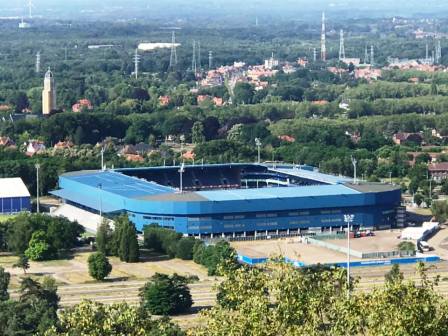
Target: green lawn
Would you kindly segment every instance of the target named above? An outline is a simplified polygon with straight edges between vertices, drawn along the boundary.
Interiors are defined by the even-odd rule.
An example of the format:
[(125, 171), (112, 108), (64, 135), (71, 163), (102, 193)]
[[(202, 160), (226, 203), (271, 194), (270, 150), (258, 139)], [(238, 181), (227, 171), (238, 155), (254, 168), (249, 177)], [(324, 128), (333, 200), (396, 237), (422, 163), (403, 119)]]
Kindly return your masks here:
[(0, 215), (0, 223), (12, 218), (16, 216), (17, 215)]

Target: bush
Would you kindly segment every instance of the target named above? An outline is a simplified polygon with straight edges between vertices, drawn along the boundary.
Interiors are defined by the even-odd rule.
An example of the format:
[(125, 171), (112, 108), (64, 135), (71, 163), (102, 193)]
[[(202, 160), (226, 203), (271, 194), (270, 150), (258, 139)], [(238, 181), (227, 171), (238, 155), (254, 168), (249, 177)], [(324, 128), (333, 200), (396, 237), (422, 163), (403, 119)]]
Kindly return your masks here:
[(33, 261), (38, 261), (47, 260), (54, 256), (53, 252), (50, 245), (47, 242), (46, 236), (44, 231), (40, 230), (33, 233), (28, 248), (24, 253), (26, 257)]
[(177, 255), (178, 247), (178, 242), (182, 237), (182, 235), (171, 230), (166, 229), (155, 225), (151, 225), (144, 228), (144, 245), (146, 248), (154, 250), (156, 252), (167, 254), (169, 257), (173, 258)]
[(206, 246), (203, 242), (197, 242), (193, 248), (193, 260), (197, 263), (202, 265), (206, 267), (209, 275), (220, 275), (219, 268), (220, 266), (227, 270), (237, 268), (238, 264), (236, 258), (236, 251), (232, 248), (228, 242), (224, 241), (220, 241), (214, 245), (210, 245)]
[(90, 276), (95, 279), (101, 281), (109, 275), (112, 270), (112, 267), (107, 257), (101, 252), (97, 252), (89, 256), (88, 260), (89, 272)]
[(192, 260), (193, 256), (193, 248), (196, 243), (196, 239), (192, 237), (183, 237), (177, 242), (176, 257), (185, 260)]
[(131, 223), (126, 215), (122, 215), (115, 219), (115, 229), (109, 244), (106, 246), (106, 250), (110, 251), (112, 255), (119, 257), (121, 261), (128, 262), (138, 262), (140, 257), (139, 252), (139, 248), (135, 226), (132, 222)]
[(162, 315), (169, 315), (183, 313), (189, 311), (193, 303), (189, 289), (187, 285), (187, 278), (175, 274), (171, 276), (163, 274), (156, 273), (151, 279), (140, 291), (140, 295), (142, 302), (142, 307), (148, 310), (151, 314)]
[[(39, 233), (39, 239), (46, 242), (48, 245), (47, 254), (44, 259), (57, 258), (60, 251), (70, 249), (77, 246), (80, 235), (84, 232), (84, 228), (76, 222), (73, 222), (65, 218), (59, 217), (52, 217), (45, 214), (32, 214), (24, 213), (8, 220), (1, 226), (6, 226), (5, 241), (9, 251), (13, 252), (17, 255), (22, 255), (30, 246), (30, 242), (34, 233), (40, 230), (43, 234)], [(28, 257), (33, 260), (29, 255)], [(42, 249), (44, 246), (40, 246)]]
[(416, 248), (414, 243), (410, 241), (403, 241), (398, 244), (398, 249), (399, 251), (408, 252), (415, 252)]

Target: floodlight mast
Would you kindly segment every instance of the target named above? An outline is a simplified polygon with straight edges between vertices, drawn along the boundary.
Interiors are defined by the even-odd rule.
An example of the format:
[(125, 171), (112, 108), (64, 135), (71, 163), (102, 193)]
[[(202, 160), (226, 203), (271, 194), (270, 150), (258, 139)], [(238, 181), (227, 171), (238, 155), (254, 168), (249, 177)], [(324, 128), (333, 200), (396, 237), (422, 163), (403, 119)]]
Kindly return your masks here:
[(354, 176), (353, 183), (356, 184), (357, 184), (357, 162), (356, 157), (355, 159), (352, 155), (351, 160), (352, 164), (354, 168)]
[(39, 186), (39, 171), (41, 167), (42, 166), (38, 163), (35, 164), (36, 172), (36, 208), (36, 212), (38, 213), (40, 212), (40, 208), (39, 193), (40, 193)]
[(259, 138), (255, 138), (255, 144), (257, 147), (258, 154), (257, 157), (257, 163), (260, 164), (261, 160), (261, 148), (262, 144), (260, 139)]
[(179, 189), (181, 194), (183, 191), (183, 174), (185, 170), (185, 165), (183, 161), (182, 163), (179, 170), (180, 178), (180, 187)]
[(347, 225), (347, 296), (350, 297), (350, 224), (354, 221), (354, 217), (356, 217), (352, 214), (347, 214), (345, 215), (344, 216), (344, 221)]

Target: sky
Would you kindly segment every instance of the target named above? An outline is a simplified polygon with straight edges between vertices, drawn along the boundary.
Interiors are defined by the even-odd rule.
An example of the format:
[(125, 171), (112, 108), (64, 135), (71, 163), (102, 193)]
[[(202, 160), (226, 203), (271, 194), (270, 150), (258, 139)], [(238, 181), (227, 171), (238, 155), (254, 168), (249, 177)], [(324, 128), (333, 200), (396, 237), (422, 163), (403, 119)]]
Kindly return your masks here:
[[(301, 18), (311, 18), (318, 12), (325, 10), (344, 17), (359, 16), (369, 17), (388, 16), (411, 16), (431, 13), (440, 15), (448, 13), (448, 1), (443, 0), (324, 0), (190, 0), (34, 0), (34, 14), (52, 18), (70, 18), (74, 19), (97, 15), (102, 18), (110, 17), (115, 19), (120, 16), (124, 19), (130, 19), (134, 17), (191, 19), (192, 18), (237, 16), (252, 15), (282, 18), (296, 17)], [(25, 5), (28, 0), (0, 0), (0, 16), (20, 16), (26, 13)]]

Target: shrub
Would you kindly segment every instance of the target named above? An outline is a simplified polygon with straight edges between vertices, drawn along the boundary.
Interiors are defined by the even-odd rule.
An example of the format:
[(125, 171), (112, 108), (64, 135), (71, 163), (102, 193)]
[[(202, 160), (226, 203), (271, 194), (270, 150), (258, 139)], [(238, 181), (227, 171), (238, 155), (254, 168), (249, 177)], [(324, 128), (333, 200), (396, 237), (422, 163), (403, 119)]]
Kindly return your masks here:
[(89, 272), (90, 276), (95, 279), (101, 281), (109, 275), (112, 270), (112, 267), (107, 257), (101, 252), (97, 252), (89, 256), (88, 260)]

